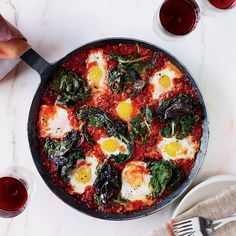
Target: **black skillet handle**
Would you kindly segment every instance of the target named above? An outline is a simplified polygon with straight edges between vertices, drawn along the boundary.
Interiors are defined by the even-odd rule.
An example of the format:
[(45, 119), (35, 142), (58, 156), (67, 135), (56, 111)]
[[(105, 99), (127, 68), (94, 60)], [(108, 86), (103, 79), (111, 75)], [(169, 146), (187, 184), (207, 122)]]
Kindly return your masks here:
[(24, 54), (19, 57), (24, 61), (40, 74), (41, 78), (44, 78), (51, 74), (53, 70), (53, 65), (48, 62), (44, 59), (35, 51), (31, 48), (24, 53)]

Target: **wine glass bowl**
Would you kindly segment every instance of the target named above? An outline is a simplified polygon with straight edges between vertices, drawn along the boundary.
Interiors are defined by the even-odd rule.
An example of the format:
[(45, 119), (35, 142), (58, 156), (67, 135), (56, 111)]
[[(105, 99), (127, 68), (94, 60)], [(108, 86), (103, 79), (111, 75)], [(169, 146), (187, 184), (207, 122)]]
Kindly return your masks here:
[(211, 16), (224, 15), (224, 13), (234, 12), (235, 14), (236, 10), (236, 0), (203, 0), (203, 14), (207, 16)]
[(233, 8), (235, 6), (236, 0), (209, 0), (209, 1), (212, 5), (218, 9), (227, 10)]
[(5, 218), (11, 218), (16, 216), (23, 212), (34, 194), (35, 190), (35, 181), (33, 176), (26, 168), (20, 167), (13, 166), (13, 167), (8, 168), (5, 172), (0, 175), (0, 217)]
[(191, 33), (196, 27), (200, 19), (200, 9), (197, 3), (193, 0), (165, 0), (160, 6), (156, 12), (154, 17), (153, 24), (154, 30), (158, 37), (165, 39), (172, 39), (181, 38)]

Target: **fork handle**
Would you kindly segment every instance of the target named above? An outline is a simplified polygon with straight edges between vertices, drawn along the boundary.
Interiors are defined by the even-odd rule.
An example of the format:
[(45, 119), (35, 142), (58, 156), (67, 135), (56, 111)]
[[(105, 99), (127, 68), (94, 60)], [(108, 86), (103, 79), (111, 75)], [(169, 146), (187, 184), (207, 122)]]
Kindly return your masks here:
[(212, 229), (215, 230), (216, 230), (221, 227), (230, 222), (235, 221), (236, 221), (236, 212), (235, 214), (229, 217), (224, 218), (212, 221), (211, 226), (212, 224)]

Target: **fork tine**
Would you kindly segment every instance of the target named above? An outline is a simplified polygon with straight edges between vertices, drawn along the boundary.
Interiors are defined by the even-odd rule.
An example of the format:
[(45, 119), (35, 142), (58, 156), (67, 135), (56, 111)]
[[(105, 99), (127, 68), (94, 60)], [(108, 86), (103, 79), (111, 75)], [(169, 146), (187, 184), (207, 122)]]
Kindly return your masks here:
[(186, 235), (187, 236), (198, 236), (194, 234), (196, 232), (192, 232)]
[(193, 236), (194, 232), (195, 231), (188, 231), (179, 233), (177, 232), (176, 234), (174, 231), (174, 235), (177, 236)]
[(189, 219), (177, 222), (172, 222), (172, 229), (175, 236), (198, 236), (203, 235), (199, 232), (201, 232), (200, 223), (201, 218), (197, 217), (194, 217)]
[(173, 227), (173, 228), (180, 229), (188, 227), (193, 227), (193, 224), (191, 223), (187, 223), (185, 224), (174, 226)]
[(176, 231), (179, 232), (185, 230), (193, 230), (193, 226), (191, 224), (190, 226), (182, 227), (173, 228), (175, 232)]
[(187, 223), (191, 223), (191, 220), (189, 219), (181, 221), (177, 222), (174, 222), (173, 225), (175, 226)]
[(187, 229), (174, 230), (174, 233), (181, 234), (187, 234), (193, 232), (193, 228), (185, 228)]
[(187, 226), (192, 225), (192, 224), (191, 220), (190, 222), (185, 222), (187, 223), (172, 225), (175, 227), (183, 227)]
[(173, 230), (177, 232), (180, 232), (184, 230), (193, 230), (193, 225), (191, 223), (187, 223), (185, 224), (174, 226), (173, 225)]
[(174, 222), (173, 225), (177, 225), (182, 224), (189, 222), (192, 223), (192, 222), (197, 220), (198, 221), (199, 221), (199, 217), (195, 217), (188, 219), (177, 222)]

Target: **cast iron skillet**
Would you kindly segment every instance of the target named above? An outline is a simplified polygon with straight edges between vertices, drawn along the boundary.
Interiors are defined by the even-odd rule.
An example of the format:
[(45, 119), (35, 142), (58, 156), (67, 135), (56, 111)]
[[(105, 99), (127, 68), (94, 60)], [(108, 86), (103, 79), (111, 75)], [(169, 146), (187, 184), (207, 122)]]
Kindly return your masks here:
[[(41, 81), (38, 89), (33, 99), (30, 110), (28, 121), (28, 137), (31, 151), (34, 162), (40, 174), (48, 186), (52, 191), (55, 194), (67, 204), (88, 215), (98, 218), (109, 220), (126, 220), (133, 219), (149, 215), (158, 211), (177, 199), (190, 185), (194, 178), (195, 178), (201, 167), (206, 153), (209, 135), (208, 122), (205, 104), (201, 93), (197, 85), (189, 71), (174, 57), (164, 50), (156, 46), (149, 43), (134, 39), (118, 38), (112, 38), (110, 39), (104, 39), (92, 42), (80, 47), (67, 55), (56, 63), (51, 64), (46, 61), (32, 49), (30, 49), (23, 54), (20, 58), (23, 60), (39, 73), (41, 77)], [(121, 43), (130, 43), (132, 44), (137, 43), (146, 47), (154, 51), (163, 53), (167, 55), (171, 62), (183, 71), (191, 82), (199, 97), (203, 110), (204, 119), (203, 122), (203, 137), (202, 135), (200, 150), (196, 158), (195, 164), (189, 176), (181, 186), (175, 191), (158, 204), (139, 211), (128, 214), (109, 214), (87, 208), (84, 204), (79, 203), (74, 197), (69, 195), (61, 188), (56, 186), (48, 172), (44, 166), (41, 159), (37, 142), (37, 117), (40, 104), (40, 99), (48, 80), (54, 71), (58, 66), (72, 57), (86, 49), (100, 47), (112, 44), (118, 44)]]

